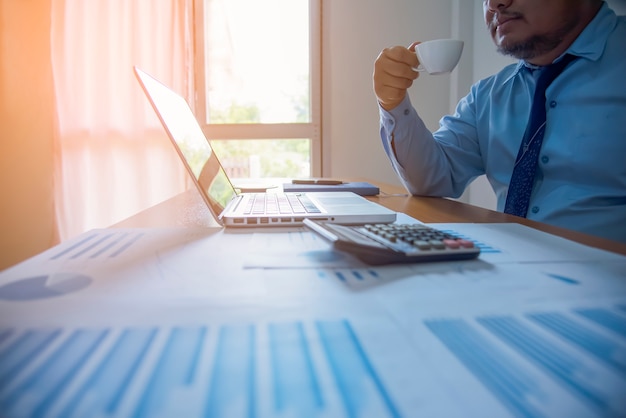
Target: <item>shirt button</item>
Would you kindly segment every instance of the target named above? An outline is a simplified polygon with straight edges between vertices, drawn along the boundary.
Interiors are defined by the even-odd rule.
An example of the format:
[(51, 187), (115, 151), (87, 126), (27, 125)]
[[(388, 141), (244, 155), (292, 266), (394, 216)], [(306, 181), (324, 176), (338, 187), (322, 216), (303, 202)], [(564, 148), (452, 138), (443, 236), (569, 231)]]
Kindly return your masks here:
[(551, 108), (555, 108), (557, 106), (557, 102), (553, 100), (554, 101), (551, 101), (549, 105)]
[(531, 208), (531, 212), (535, 214), (539, 212), (539, 207), (535, 206)]
[(407, 116), (408, 116), (410, 112), (409, 109), (405, 109), (404, 111), (404, 115)]
[(541, 158), (541, 162), (545, 164), (547, 164), (549, 161), (549, 157), (547, 156), (542, 156)]

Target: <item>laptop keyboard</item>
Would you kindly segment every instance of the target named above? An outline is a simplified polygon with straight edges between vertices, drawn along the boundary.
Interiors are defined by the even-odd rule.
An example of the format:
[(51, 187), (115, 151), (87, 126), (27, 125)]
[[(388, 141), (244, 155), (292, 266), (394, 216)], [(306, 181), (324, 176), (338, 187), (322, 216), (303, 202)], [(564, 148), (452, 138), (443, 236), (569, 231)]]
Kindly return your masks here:
[(306, 195), (295, 194), (261, 193), (252, 195), (248, 202), (244, 212), (246, 214), (256, 215), (269, 214), (302, 214), (321, 213), (321, 211)]

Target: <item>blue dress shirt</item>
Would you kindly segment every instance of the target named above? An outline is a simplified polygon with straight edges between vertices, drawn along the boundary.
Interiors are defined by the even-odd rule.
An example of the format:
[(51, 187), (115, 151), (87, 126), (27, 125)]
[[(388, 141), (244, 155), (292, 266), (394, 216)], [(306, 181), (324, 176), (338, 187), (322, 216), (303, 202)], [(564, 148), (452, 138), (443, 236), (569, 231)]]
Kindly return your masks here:
[[(527, 218), (619, 241), (626, 242), (626, 17), (619, 17), (604, 3), (599, 12), (566, 52), (579, 57), (551, 84), (546, 93), (547, 123), (543, 144), (539, 157), (536, 181), (531, 198)], [(520, 61), (473, 85), (469, 94), (458, 103), (455, 114), (442, 117), (438, 131), (431, 133), (417, 114), (407, 95), (403, 102), (390, 112), (380, 109), (383, 146), (403, 184), (414, 195), (459, 197), (468, 184), (478, 176), (485, 174), (497, 197), (497, 210), (503, 210), (514, 164), (529, 116), (538, 72), (530, 64)], [(396, 153), (391, 149), (392, 138)]]

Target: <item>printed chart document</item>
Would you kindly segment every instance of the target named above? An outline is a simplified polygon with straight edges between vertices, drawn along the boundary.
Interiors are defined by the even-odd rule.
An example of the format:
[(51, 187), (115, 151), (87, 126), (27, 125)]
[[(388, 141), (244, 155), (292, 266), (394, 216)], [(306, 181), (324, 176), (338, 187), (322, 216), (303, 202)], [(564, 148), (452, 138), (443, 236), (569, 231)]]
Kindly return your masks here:
[(2, 417), (142, 417), (314, 416), (573, 417), (625, 416), (626, 408), (626, 257), (590, 248), (517, 225), (437, 224), (473, 239), (484, 251), (473, 261), (371, 267), (330, 249), (329, 245), (304, 228), (240, 233), (221, 229), (104, 229), (90, 231), (0, 273), (0, 409)]

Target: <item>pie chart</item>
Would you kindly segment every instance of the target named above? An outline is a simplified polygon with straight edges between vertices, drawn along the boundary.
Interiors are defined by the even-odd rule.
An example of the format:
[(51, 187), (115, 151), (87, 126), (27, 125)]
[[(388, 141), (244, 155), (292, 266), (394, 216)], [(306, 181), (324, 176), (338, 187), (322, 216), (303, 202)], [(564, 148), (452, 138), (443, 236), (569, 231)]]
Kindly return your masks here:
[(35, 276), (25, 278), (2, 285), (0, 285), (0, 300), (17, 301), (24, 301), (50, 298), (61, 296), (78, 291), (87, 287), (93, 282), (92, 278), (85, 275), (74, 273), (55, 273)]

